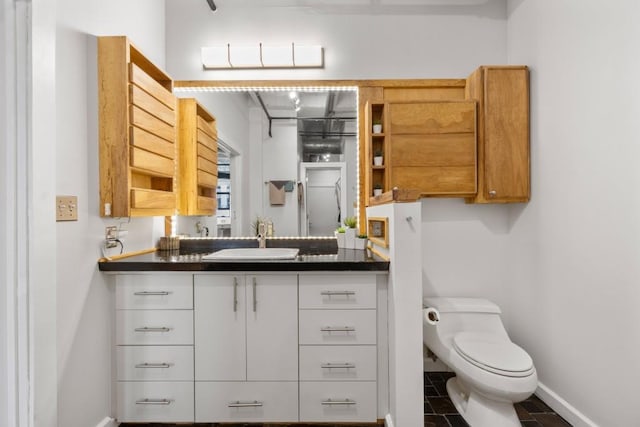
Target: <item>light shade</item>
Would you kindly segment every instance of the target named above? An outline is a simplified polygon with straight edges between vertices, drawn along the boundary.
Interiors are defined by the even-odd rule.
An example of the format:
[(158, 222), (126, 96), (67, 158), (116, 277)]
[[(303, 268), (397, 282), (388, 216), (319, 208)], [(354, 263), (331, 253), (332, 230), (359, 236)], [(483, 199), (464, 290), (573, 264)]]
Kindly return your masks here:
[(262, 45), (262, 65), (265, 67), (281, 68), (286, 67), (294, 67), (293, 58), (293, 54), (294, 44), (289, 45), (277, 46)]
[(220, 46), (204, 47), (201, 50), (201, 55), (203, 66), (208, 69), (223, 68), (230, 68), (229, 55), (229, 45), (218, 45)]
[(323, 67), (323, 49), (321, 46), (303, 45), (294, 45), (294, 67)]
[(323, 47), (316, 45), (296, 45), (292, 43), (288, 45), (264, 45), (260, 43), (255, 45), (234, 45), (230, 44), (205, 47), (201, 48), (201, 57), (204, 69), (244, 69), (267, 68), (320, 68), (324, 67)]
[(259, 45), (254, 46), (240, 45), (242, 46), (234, 45), (229, 45), (229, 61), (232, 68), (257, 68), (262, 67), (261, 54), (261, 50)]

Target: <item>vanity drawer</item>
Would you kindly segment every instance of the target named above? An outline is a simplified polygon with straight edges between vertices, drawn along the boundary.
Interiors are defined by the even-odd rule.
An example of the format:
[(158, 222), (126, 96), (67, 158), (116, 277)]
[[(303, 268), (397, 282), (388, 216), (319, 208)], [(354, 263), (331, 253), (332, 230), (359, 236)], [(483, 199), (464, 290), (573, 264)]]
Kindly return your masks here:
[(325, 274), (321, 275), (300, 275), (299, 282), (299, 309), (321, 309), (326, 308), (331, 309), (350, 308), (375, 309), (377, 296), (376, 285), (376, 276), (371, 274), (359, 275)]
[(377, 392), (376, 381), (370, 382), (300, 382), (300, 422), (375, 422), (377, 417)]
[(116, 345), (193, 345), (193, 310), (116, 310)]
[(299, 310), (299, 345), (320, 345), (335, 344), (339, 345), (350, 344), (376, 344), (376, 310)]
[(116, 309), (193, 309), (193, 295), (192, 276), (181, 274), (155, 274), (135, 275), (118, 275), (115, 293), (115, 303)]
[(298, 381), (293, 382), (195, 382), (195, 389), (196, 400), (195, 405), (195, 422), (202, 422), (294, 422), (298, 421)]
[(364, 346), (299, 346), (300, 364), (300, 381), (375, 381), (377, 374), (377, 346), (368, 345)]
[(160, 420), (164, 422), (193, 422), (194, 416), (194, 391), (193, 382), (117, 382), (117, 417), (119, 422), (156, 422)]
[(116, 350), (117, 362), (117, 380), (122, 381), (194, 381), (194, 359), (193, 346), (118, 346)]

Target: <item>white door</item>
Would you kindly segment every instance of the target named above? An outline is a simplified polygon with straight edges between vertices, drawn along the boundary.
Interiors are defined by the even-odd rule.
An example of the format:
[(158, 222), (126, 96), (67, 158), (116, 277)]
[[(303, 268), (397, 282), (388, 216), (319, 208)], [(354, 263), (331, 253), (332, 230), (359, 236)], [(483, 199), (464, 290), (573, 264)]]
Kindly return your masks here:
[(194, 325), (195, 347), (195, 375), (196, 381), (208, 380), (213, 381), (237, 381), (246, 380), (246, 346), (245, 279), (243, 275), (194, 275)]
[(344, 164), (340, 163), (324, 164), (316, 164), (302, 163), (303, 176), (305, 180), (306, 202), (303, 216), (306, 216), (307, 230), (309, 236), (332, 236), (334, 231), (339, 227), (347, 214), (346, 209), (346, 193), (347, 189), (346, 176), (344, 172)]
[(246, 278), (247, 303), (247, 381), (298, 381), (298, 320), (297, 297), (297, 275), (253, 275)]

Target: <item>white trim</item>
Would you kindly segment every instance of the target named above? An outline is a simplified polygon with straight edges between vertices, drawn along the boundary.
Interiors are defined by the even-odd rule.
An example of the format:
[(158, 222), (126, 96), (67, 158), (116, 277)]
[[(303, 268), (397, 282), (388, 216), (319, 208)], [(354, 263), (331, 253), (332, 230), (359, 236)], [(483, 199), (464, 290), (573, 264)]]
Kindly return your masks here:
[(596, 423), (591, 420), (549, 388), (542, 383), (539, 382), (535, 394), (558, 414), (570, 423), (573, 427), (599, 427)]
[(394, 427), (394, 425), (391, 414), (387, 414), (385, 417), (385, 427)]
[(108, 417), (106, 417), (95, 426), (97, 427), (117, 427), (118, 424), (114, 418)]

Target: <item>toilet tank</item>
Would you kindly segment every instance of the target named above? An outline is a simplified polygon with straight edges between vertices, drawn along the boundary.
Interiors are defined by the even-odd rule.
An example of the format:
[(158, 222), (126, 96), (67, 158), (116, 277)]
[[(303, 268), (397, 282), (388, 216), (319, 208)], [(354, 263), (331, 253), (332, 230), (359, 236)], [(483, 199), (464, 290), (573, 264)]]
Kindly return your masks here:
[(460, 332), (472, 332), (493, 333), (508, 339), (508, 336), (500, 318), (501, 310), (496, 304), (488, 300), (479, 298), (464, 298), (428, 297), (423, 300), (425, 308), (430, 307), (436, 309), (440, 315), (440, 321), (435, 325), (424, 324), (425, 341), (429, 335), (436, 334), (441, 342), (448, 347), (456, 334)]

